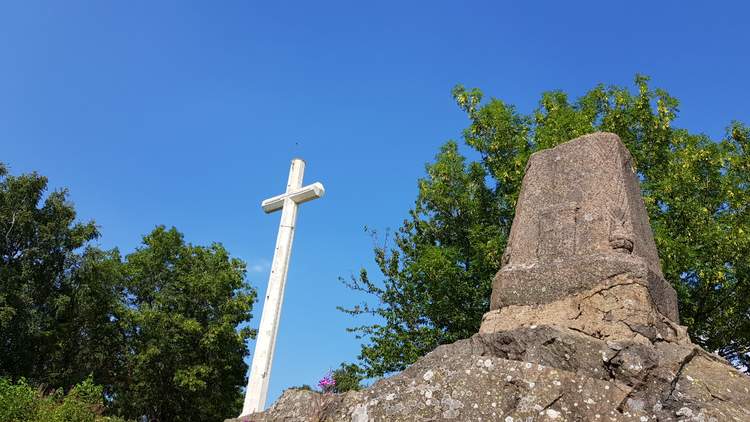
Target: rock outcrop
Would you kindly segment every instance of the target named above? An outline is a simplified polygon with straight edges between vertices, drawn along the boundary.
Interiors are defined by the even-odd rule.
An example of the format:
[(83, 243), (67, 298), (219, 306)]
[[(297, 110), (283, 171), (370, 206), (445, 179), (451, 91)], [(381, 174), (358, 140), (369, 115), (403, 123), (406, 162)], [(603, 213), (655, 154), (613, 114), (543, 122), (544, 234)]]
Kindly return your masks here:
[(552, 149), (536, 153), (530, 158), (502, 267), (494, 280), (490, 311), (483, 318), (479, 332), (471, 338), (437, 348), (404, 371), (362, 391), (336, 395), (289, 389), (269, 410), (243, 418), (248, 421), (423, 421), (446, 420), (471, 421), (750, 421), (750, 378), (734, 369), (729, 363), (691, 343), (684, 326), (679, 325), (675, 290), (663, 279), (650, 227), (628, 151), (615, 134), (599, 133), (581, 137)]

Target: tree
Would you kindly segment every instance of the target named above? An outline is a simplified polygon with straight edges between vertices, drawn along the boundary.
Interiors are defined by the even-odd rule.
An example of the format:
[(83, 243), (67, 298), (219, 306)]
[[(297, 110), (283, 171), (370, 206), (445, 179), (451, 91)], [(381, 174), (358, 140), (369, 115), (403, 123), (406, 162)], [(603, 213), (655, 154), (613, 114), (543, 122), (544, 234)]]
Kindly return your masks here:
[(480, 160), (469, 163), (453, 140), (446, 143), (426, 170), (426, 177), (418, 181), (419, 191), (415, 205), (391, 242), (374, 247), (375, 261), (384, 278), (374, 282), (365, 270), (343, 282), (351, 288), (376, 297), (378, 305), (363, 304), (340, 310), (355, 315), (371, 314), (379, 321), (350, 329), (366, 341), (359, 357), (368, 377), (378, 376), (401, 369), (437, 346), (477, 333), (482, 314), (488, 310), (492, 277), (499, 268), (513, 216), (526, 162), (531, 154), (588, 133), (602, 130), (618, 134), (633, 155), (665, 276), (678, 292), (682, 324), (687, 325), (694, 341), (740, 365), (749, 363), (750, 343), (750, 129), (736, 121), (731, 123), (724, 138), (717, 141), (672, 126), (678, 111), (678, 101), (663, 90), (650, 88), (646, 76), (635, 76), (636, 93), (632, 93), (626, 88), (597, 86), (572, 103), (562, 91), (544, 93), (537, 109), (531, 115), (522, 114), (513, 106), (493, 98), (483, 104), (481, 91), (455, 87), (453, 97), (470, 121), (463, 134), (466, 146), (479, 153)]
[(91, 277), (104, 253), (94, 248), (82, 249), (99, 235), (94, 222), (82, 223), (76, 222), (76, 214), (72, 204), (68, 202), (66, 190), (50, 192), (45, 198), (47, 179), (35, 173), (11, 177), (0, 163), (0, 375), (16, 379), (24, 377), (52, 388), (72, 386), (92, 372), (102, 376), (111, 362), (105, 356), (117, 356), (117, 349), (112, 347), (117, 341), (110, 330), (113, 313), (117, 307), (118, 298), (109, 278)]
[(254, 335), (253, 329), (239, 327), (249, 322), (256, 291), (245, 284), (245, 263), (233, 257), (218, 243), (205, 247), (189, 245), (177, 230), (158, 227), (144, 239), (143, 246), (123, 259), (117, 249), (105, 251), (90, 245), (99, 235), (95, 223), (76, 223), (76, 213), (64, 189), (46, 194), (47, 179), (35, 173), (12, 177), (0, 163), (0, 377), (10, 383), (24, 379), (48, 392), (54, 390), (65, 392), (91, 375), (87, 385), (101, 385), (100, 394), (112, 413), (158, 421), (213, 420), (238, 414), (247, 367), (243, 360), (248, 351), (246, 340)]
[(339, 368), (333, 371), (332, 377), (335, 382), (333, 389), (334, 393), (343, 393), (349, 391), (357, 391), (362, 388), (361, 383), (364, 378), (364, 375), (361, 369), (358, 365), (349, 363), (342, 363)]
[[(374, 308), (366, 304), (353, 309), (340, 309), (353, 314), (370, 313), (381, 317), (386, 323), (361, 326), (353, 329), (369, 337), (372, 342), (362, 348), (361, 359), (369, 377), (400, 370), (440, 344), (449, 343), (469, 336), (478, 330), (477, 316), (486, 311), (488, 303), (490, 283), (502, 253), (504, 233), (500, 231), (501, 208), (494, 198), (494, 194), (483, 182), (488, 173), (477, 163), (467, 165), (454, 142), (448, 142), (441, 150), (434, 165), (427, 167), (429, 179), (419, 181), (419, 195), (416, 206), (395, 237), (395, 248), (389, 250), (384, 246), (375, 249), (375, 260), (385, 277), (381, 286), (370, 280), (367, 272), (362, 270), (358, 279), (352, 279), (348, 284), (351, 288), (377, 296), (384, 305)], [(431, 215), (431, 220), (423, 219), (421, 215)]]
[(107, 396), (111, 396), (116, 384), (121, 382), (127, 350), (126, 338), (123, 326), (123, 319), (126, 314), (125, 297), (121, 257), (117, 249), (105, 251), (89, 245), (75, 260), (75, 264), (65, 276), (64, 290), (66, 305), (57, 312), (56, 317), (58, 322), (54, 333), (59, 339), (45, 377), (42, 382), (53, 388), (67, 388), (85, 379), (90, 373), (97, 384), (101, 384)]
[(231, 256), (219, 243), (207, 247), (195, 246), (185, 242), (183, 236), (176, 229), (159, 226), (142, 240), (144, 245), (126, 257), (124, 264), (127, 311), (125, 326), (128, 351), (126, 358), (126, 380), (115, 389), (114, 407), (128, 417), (136, 418), (143, 415), (153, 421), (211, 421), (238, 414), (247, 366), (242, 358), (248, 353), (246, 341), (255, 335), (251, 328), (236, 329), (239, 325), (249, 321), (256, 292), (245, 285), (245, 263)]

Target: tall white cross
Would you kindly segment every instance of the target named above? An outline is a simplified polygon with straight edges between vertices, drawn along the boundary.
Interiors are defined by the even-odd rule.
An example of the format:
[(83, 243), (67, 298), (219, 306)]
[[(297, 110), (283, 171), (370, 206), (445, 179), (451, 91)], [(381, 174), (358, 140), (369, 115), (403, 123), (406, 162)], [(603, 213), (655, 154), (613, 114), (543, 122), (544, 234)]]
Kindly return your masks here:
[(324, 193), (324, 186), (317, 182), (302, 188), (302, 183), (305, 163), (302, 159), (294, 158), (291, 163), (286, 193), (264, 200), (261, 205), (266, 214), (282, 209), (278, 235), (263, 309), (242, 412), (240, 416), (262, 411), (265, 406), (273, 357), (290, 257), (298, 206), (301, 203), (320, 198)]

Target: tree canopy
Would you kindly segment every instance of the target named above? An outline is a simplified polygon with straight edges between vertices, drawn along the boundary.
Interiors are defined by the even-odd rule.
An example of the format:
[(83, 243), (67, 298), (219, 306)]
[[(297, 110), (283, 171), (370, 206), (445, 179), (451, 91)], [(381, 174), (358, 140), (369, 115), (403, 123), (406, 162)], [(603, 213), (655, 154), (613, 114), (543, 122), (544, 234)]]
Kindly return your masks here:
[(257, 292), (245, 284), (245, 263), (233, 257), (218, 242), (206, 247), (190, 245), (175, 228), (156, 227), (137, 250), (123, 258), (117, 249), (105, 251), (91, 243), (100, 235), (94, 222), (80, 223), (65, 190), (46, 193), (47, 179), (35, 173), (13, 176), (0, 164), (0, 356), (0, 376), (6, 383), (25, 380), (48, 391), (59, 389), (66, 390), (87, 379), (101, 386), (101, 399), (107, 404), (107, 413), (134, 419), (145, 417), (150, 421), (211, 421), (239, 414), (246, 370), (247, 341), (255, 332), (247, 327)]
[(738, 122), (731, 122), (723, 139), (716, 140), (672, 125), (678, 114), (678, 100), (663, 90), (650, 88), (648, 78), (638, 75), (635, 79), (635, 89), (598, 85), (573, 102), (563, 91), (544, 92), (537, 108), (530, 115), (519, 112), (516, 107), (493, 97), (484, 103), (482, 91), (456, 86), (452, 96), (470, 121), (463, 133), (464, 146), (478, 155), (478, 161), (468, 160), (455, 140), (444, 144), (418, 183), (419, 192), (413, 208), (391, 241), (374, 247), (374, 259), (383, 277), (374, 280), (364, 268), (359, 275), (341, 280), (351, 288), (376, 298), (375, 305), (367, 302), (340, 310), (355, 315), (375, 315), (377, 320), (350, 329), (364, 339), (359, 362), (370, 378), (400, 370), (437, 346), (471, 336), (478, 331), (483, 313), (488, 310), (492, 278), (498, 269), (512, 221), (526, 162), (531, 154), (588, 133), (603, 131), (617, 133), (632, 153), (666, 279), (677, 289), (682, 324), (687, 325), (693, 340), (708, 350), (716, 351), (738, 365), (747, 365), (750, 341), (750, 129)]
[[(88, 266), (97, 260), (99, 252), (90, 251), (76, 252), (89, 242), (97, 238), (99, 234), (94, 222), (77, 223), (75, 210), (67, 200), (67, 191), (55, 191), (44, 197), (48, 179), (35, 173), (12, 177), (4, 167), (0, 167), (0, 280), (0, 375), (16, 378), (23, 376), (33, 381), (56, 385), (71, 385), (83, 379), (88, 372), (109, 371), (100, 365), (108, 366), (102, 357), (107, 355), (108, 336), (99, 330), (101, 326), (95, 321), (104, 318), (105, 325), (109, 325), (108, 317), (114, 314), (113, 302), (117, 301), (115, 291), (101, 292), (108, 289), (104, 278), (93, 283), (87, 275)], [(78, 340), (77, 332), (91, 338), (85, 350), (70, 339)]]
[(205, 248), (188, 244), (177, 230), (158, 227), (143, 239), (143, 246), (126, 257), (123, 267), (127, 312), (125, 331), (128, 351), (125, 355), (126, 379), (117, 386), (115, 407), (131, 418), (143, 414), (156, 421), (210, 421), (222, 416), (235, 416), (240, 412), (241, 399), (240, 388), (244, 385), (247, 366), (243, 359), (248, 353), (246, 340), (254, 336), (254, 331), (247, 327), (238, 330), (239, 325), (250, 320), (255, 291), (244, 287), (245, 263), (231, 257), (219, 243)]

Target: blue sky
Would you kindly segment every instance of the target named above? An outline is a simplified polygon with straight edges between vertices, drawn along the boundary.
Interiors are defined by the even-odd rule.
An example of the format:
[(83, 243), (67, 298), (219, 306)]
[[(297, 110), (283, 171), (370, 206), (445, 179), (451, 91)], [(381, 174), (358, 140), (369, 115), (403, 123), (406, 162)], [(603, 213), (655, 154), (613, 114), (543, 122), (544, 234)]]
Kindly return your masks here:
[[(372, 269), (371, 241), (362, 228), (397, 228), (416, 198), (416, 181), (444, 141), (458, 138), (467, 121), (450, 97), (450, 90), (458, 82), (514, 104), (523, 112), (532, 112), (542, 91), (561, 88), (576, 97), (598, 83), (629, 85), (636, 71), (652, 76), (652, 83), (682, 100), (677, 125), (718, 138), (732, 119), (750, 122), (749, 33), (746, 2), (519, 2), (278, 2), (94, 1), (38, 2), (0, 2), (0, 158), (15, 174), (35, 170), (49, 177), (53, 188), (67, 187), (82, 220), (94, 219), (102, 230), (101, 246), (131, 252), (156, 224), (175, 225), (194, 244), (218, 241), (248, 263), (248, 282), (264, 293), (280, 215), (264, 215), (259, 202), (284, 191), (290, 158), (301, 156), (307, 161), (306, 182), (322, 181), (327, 197), (301, 206), (271, 383), (270, 401), (289, 385), (314, 384), (329, 369), (356, 358), (359, 342), (344, 329), (357, 322), (334, 308), (363, 300), (336, 281), (364, 267)], [(252, 325), (257, 327), (261, 308), (258, 303)]]

